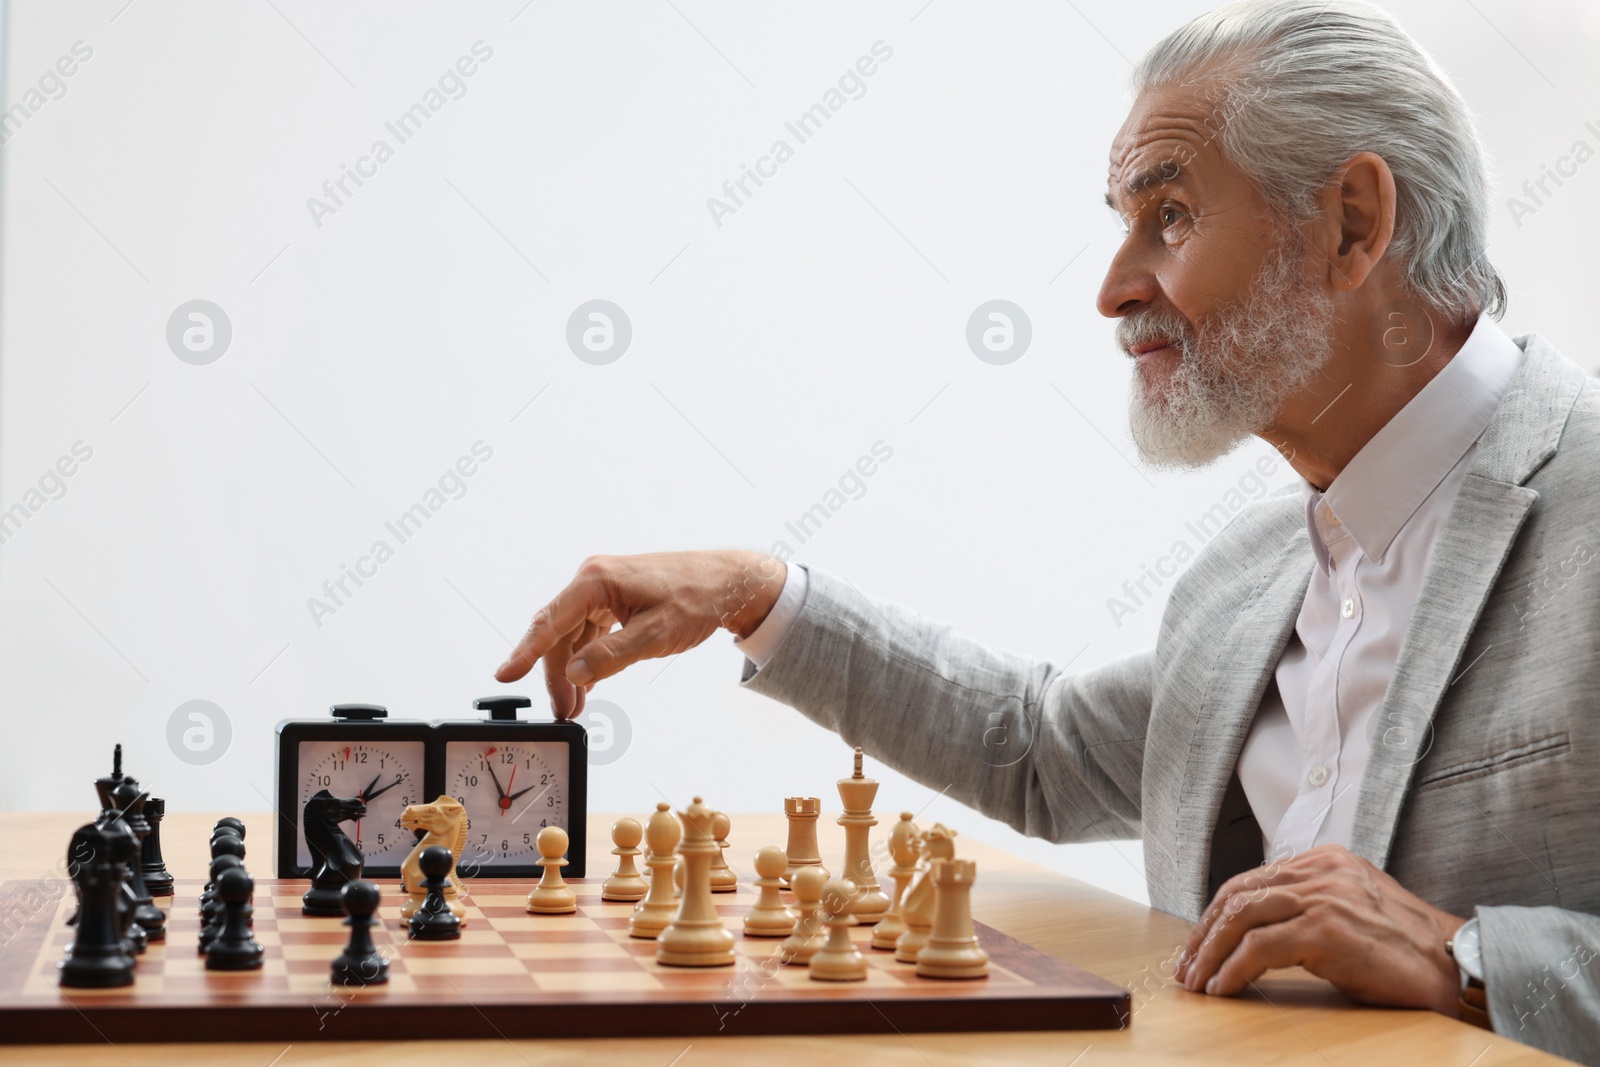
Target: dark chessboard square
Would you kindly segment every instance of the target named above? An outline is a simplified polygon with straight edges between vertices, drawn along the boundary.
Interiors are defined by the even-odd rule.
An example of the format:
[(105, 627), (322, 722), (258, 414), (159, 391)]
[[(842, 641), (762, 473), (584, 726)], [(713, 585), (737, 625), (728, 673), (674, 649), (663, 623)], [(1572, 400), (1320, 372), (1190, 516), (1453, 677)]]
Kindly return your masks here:
[[(258, 972), (202, 972), (195, 975), (163, 976), (161, 998), (193, 997), (203, 994), (207, 1001), (222, 1006), (231, 1004), (241, 1006), (256, 1000), (267, 994), (290, 994), (287, 975), (269, 975)], [(170, 1034), (164, 1039), (171, 1040), (185, 1035)]]
[(738, 997), (738, 989), (742, 987), (737, 969), (732, 966), (697, 968), (658, 966), (650, 972), (659, 980), (669, 987), (686, 987), (724, 989), (730, 999)]

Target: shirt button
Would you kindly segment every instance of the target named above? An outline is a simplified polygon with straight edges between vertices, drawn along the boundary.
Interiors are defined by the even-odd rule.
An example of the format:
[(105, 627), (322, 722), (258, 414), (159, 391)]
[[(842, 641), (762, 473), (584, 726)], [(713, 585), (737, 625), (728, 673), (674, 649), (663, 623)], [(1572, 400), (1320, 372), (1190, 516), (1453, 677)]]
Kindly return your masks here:
[(1352, 619), (1355, 614), (1355, 603), (1353, 598), (1347, 598), (1342, 602), (1341, 609), (1341, 613), (1344, 619)]
[(1329, 769), (1325, 766), (1319, 764), (1311, 769), (1308, 775), (1308, 780), (1313, 787), (1320, 787), (1328, 781), (1330, 774)]

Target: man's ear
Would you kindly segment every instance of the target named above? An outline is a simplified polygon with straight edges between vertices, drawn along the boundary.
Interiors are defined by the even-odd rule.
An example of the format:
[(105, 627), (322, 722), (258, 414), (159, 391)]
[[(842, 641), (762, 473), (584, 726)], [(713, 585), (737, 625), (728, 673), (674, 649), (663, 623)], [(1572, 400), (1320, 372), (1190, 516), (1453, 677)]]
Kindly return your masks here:
[(1316, 240), (1329, 265), (1329, 282), (1339, 291), (1353, 291), (1362, 285), (1379, 263), (1393, 237), (1396, 203), (1396, 191), (1393, 176), (1387, 163), (1377, 154), (1364, 151), (1351, 157), (1319, 193), (1319, 222), (1316, 228)]

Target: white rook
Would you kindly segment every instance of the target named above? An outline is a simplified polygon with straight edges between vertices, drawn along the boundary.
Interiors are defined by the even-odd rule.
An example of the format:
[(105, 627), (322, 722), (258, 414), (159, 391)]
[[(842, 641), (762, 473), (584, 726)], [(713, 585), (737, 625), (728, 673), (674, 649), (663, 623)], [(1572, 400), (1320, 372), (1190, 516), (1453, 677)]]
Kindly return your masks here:
[(917, 955), (916, 972), (921, 977), (959, 979), (980, 978), (987, 976), (989, 958), (976, 938), (970, 908), (970, 890), (975, 877), (976, 863), (967, 859), (933, 859), (931, 873), (935, 892), (933, 923), (926, 943)]
[(816, 833), (816, 825), (820, 812), (820, 798), (790, 797), (785, 799), (785, 812), (788, 822), (787, 866), (782, 878), (784, 883), (792, 885), (792, 880), (798, 869), (808, 866), (820, 866), (821, 862)]

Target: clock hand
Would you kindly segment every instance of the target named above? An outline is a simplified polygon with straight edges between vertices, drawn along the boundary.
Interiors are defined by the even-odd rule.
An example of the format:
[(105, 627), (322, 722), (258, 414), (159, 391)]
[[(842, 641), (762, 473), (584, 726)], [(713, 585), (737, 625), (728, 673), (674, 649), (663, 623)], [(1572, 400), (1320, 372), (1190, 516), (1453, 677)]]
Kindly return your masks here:
[(489, 772), (499, 797), (502, 801), (506, 795), (504, 788), (502, 788), (494, 772), (492, 762), (489, 761), (486, 754), (485, 765)]
[[(377, 783), (382, 774), (380, 770), (374, 777), (371, 782), (358, 793), (357, 798), (364, 806), (370, 798), (371, 791)], [(362, 839), (362, 819), (358, 817), (355, 821), (356, 835), (356, 845), (360, 846)]]
[(403, 780), (403, 776), (397, 775), (396, 780), (373, 792), (366, 793), (363, 799), (364, 803), (368, 803), (376, 797), (400, 784)]
[[(499, 802), (500, 813), (502, 818), (511, 805), (511, 797), (508, 797), (503, 790)], [(513, 787), (517, 767), (513, 763), (513, 769), (507, 785), (507, 789)], [(522, 795), (518, 792), (517, 796)]]

